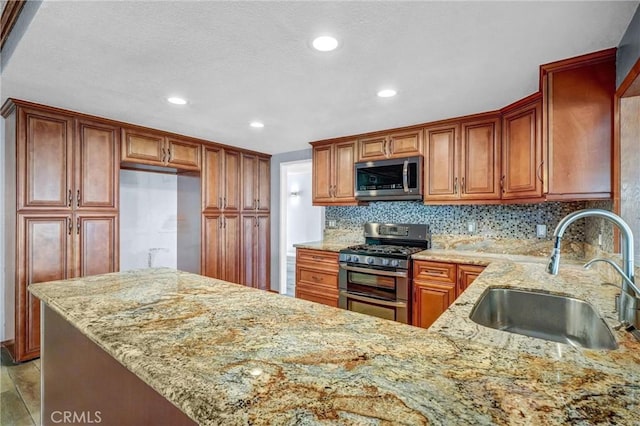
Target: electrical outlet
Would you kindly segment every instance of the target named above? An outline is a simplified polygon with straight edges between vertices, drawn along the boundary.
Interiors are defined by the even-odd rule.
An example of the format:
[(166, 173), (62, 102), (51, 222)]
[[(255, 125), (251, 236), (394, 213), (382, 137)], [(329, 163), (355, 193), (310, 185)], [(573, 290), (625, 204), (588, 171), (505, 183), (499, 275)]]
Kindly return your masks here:
[(547, 226), (543, 224), (537, 224), (536, 227), (536, 236), (539, 238), (546, 238), (547, 236)]
[(469, 221), (467, 224), (467, 229), (469, 233), (475, 233), (476, 231), (476, 222), (474, 221)]
[(337, 227), (336, 220), (328, 220), (327, 225), (328, 228), (335, 228)]

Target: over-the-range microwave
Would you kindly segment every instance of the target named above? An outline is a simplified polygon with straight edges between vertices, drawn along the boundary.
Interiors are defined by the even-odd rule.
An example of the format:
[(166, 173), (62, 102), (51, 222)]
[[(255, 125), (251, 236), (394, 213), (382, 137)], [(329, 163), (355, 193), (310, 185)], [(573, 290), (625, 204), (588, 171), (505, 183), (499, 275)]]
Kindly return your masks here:
[(423, 159), (421, 155), (410, 157), (355, 163), (355, 196), (357, 200), (370, 201), (417, 200), (422, 199), (422, 175)]

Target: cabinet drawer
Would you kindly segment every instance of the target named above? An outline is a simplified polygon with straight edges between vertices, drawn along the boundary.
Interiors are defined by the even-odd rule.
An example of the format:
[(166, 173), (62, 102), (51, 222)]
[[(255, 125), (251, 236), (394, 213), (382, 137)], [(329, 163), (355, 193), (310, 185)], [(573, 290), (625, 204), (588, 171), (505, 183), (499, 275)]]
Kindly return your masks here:
[(338, 275), (335, 273), (330, 273), (317, 270), (313, 269), (301, 268), (297, 268), (297, 279), (298, 283), (302, 282), (311, 284), (315, 286), (326, 287), (332, 289), (338, 289)]
[(297, 251), (297, 263), (307, 263), (323, 269), (327, 269), (333, 271), (338, 271), (338, 253), (318, 250), (304, 249), (299, 248)]
[(318, 303), (338, 308), (338, 294), (329, 294), (319, 293), (309, 289), (305, 287), (301, 288), (297, 287), (296, 290), (296, 298)]
[(425, 261), (414, 261), (413, 278), (417, 280), (432, 281), (451, 283), (456, 284), (456, 264), (445, 263)]

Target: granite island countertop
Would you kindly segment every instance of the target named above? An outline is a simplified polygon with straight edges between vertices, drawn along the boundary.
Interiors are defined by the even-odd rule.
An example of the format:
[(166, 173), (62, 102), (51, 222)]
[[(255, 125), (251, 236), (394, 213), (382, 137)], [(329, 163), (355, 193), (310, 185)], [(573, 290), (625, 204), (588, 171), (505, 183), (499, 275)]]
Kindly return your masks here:
[[(614, 332), (621, 348), (612, 352), (583, 350), (529, 338), (523, 343), (495, 336), (509, 334), (467, 325), (464, 316), (473, 298), (487, 286), (508, 282), (514, 286), (527, 286), (537, 278), (541, 264), (495, 261), (430, 330), (426, 330), (170, 269), (142, 270), (31, 285), (28, 289), (113, 357), (199, 424), (509, 424), (637, 424), (640, 407), (640, 345), (623, 332)], [(569, 282), (579, 278), (587, 294), (610, 322), (612, 314), (604, 308), (612, 296), (611, 289), (595, 285), (594, 272), (566, 266), (557, 278)], [(576, 284), (564, 289), (568, 293), (580, 290)], [(550, 286), (553, 282), (550, 278), (539, 286)]]

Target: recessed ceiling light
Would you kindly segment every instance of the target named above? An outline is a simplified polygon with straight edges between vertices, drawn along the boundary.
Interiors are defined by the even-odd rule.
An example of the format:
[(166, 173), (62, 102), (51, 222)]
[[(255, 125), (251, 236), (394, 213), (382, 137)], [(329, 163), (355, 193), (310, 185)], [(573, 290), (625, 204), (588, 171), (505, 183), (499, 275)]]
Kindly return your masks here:
[(250, 126), (256, 128), (262, 128), (264, 127), (264, 123), (258, 121), (254, 121), (250, 123)]
[(314, 39), (312, 43), (313, 46), (316, 50), (324, 52), (331, 51), (337, 48), (338, 42), (334, 37), (328, 36), (321, 36)]
[(184, 105), (188, 102), (184, 99), (179, 97), (168, 97), (167, 100), (170, 103), (177, 105)]
[(378, 97), (386, 98), (395, 96), (397, 94), (396, 90), (390, 89), (383, 89), (385, 90), (380, 90), (377, 94)]

